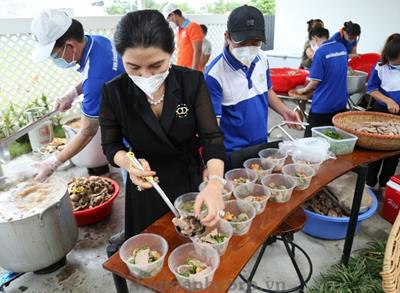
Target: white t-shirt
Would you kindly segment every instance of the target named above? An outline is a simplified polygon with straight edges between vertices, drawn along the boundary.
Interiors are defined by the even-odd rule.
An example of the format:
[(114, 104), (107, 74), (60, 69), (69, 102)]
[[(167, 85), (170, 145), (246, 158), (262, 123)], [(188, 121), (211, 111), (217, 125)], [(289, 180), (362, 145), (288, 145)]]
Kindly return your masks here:
[(208, 54), (206, 55), (211, 55), (212, 47), (211, 43), (208, 39), (204, 38), (203, 40), (202, 47), (202, 54), (204, 55)]

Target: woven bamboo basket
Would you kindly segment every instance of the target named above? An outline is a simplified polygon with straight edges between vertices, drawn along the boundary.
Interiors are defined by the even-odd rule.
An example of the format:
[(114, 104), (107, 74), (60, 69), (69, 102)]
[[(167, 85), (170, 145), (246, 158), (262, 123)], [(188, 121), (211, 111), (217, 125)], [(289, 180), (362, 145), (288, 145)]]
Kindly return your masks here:
[(396, 150), (400, 149), (400, 135), (392, 135), (372, 134), (364, 132), (358, 131), (355, 129), (358, 127), (364, 122), (379, 122), (390, 123), (388, 122), (400, 123), (400, 116), (395, 115), (386, 113), (376, 112), (363, 112), (358, 111), (354, 112), (347, 112), (336, 114), (333, 118), (333, 123), (336, 127), (353, 134), (358, 137), (357, 144), (358, 146), (369, 149), (387, 151), (392, 150)]
[(384, 258), (383, 267), (383, 271), (380, 273), (382, 278), (382, 287), (385, 293), (400, 293), (400, 214), (399, 214), (391, 230), (386, 247)]

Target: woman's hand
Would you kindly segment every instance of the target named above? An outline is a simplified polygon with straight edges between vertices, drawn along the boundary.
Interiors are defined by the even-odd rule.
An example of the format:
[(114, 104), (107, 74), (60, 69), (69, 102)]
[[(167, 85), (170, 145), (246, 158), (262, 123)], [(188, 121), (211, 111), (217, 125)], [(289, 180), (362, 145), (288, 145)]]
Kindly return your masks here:
[(393, 100), (389, 98), (388, 97), (388, 101), (386, 103), (388, 110), (390, 113), (397, 114), (399, 113), (399, 104), (398, 104)]
[[(145, 171), (142, 171), (136, 168), (132, 165), (130, 167), (127, 171), (128, 171), (131, 180), (134, 184), (138, 186), (138, 189), (148, 189), (152, 188), (152, 186), (144, 177), (153, 176), (153, 178), (156, 174), (156, 172), (152, 171), (148, 162), (144, 159), (139, 159), (139, 160), (143, 167)], [(157, 181), (157, 179), (155, 176), (154, 180)]]
[[(301, 123), (302, 121), (299, 114), (295, 111), (291, 110), (289, 108), (282, 113), (282, 116), (285, 121), (292, 122)], [(288, 122), (288, 127), (290, 128), (294, 128), (300, 130), (302, 129), (301, 125), (295, 124), (289, 124)]]
[(215, 180), (210, 180), (205, 188), (199, 194), (196, 199), (194, 207), (195, 215), (198, 218), (200, 218), (200, 210), (203, 203), (205, 203), (207, 207), (208, 211), (208, 215), (200, 221), (206, 226), (212, 226), (216, 224), (220, 219), (219, 214), (218, 216), (219, 211), (224, 210), (224, 202), (222, 196), (223, 187), (221, 183)]

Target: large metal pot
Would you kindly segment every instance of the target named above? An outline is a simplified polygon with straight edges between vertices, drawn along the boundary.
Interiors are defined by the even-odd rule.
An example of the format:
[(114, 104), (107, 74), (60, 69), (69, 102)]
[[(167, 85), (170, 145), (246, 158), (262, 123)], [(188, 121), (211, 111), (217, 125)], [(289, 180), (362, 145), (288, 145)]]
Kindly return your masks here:
[(47, 267), (61, 260), (75, 246), (78, 235), (78, 230), (74, 216), (66, 184), (62, 179), (57, 178), (63, 188), (59, 190), (59, 200), (53, 203), (39, 213), (33, 215), (25, 218), (9, 222), (0, 222), (0, 267), (13, 272), (23, 272), (36, 271)]
[(362, 71), (354, 70), (353, 69), (352, 73), (348, 72), (347, 79), (347, 90), (349, 95), (351, 95), (355, 93), (360, 93), (365, 91), (365, 85), (368, 77), (368, 73)]
[[(88, 144), (77, 154), (73, 157), (71, 159), (74, 165), (81, 167), (88, 168), (94, 168), (103, 166), (108, 164), (108, 161), (103, 152), (101, 144), (101, 132), (99, 128), (96, 134)], [(78, 116), (76, 117), (71, 117), (67, 118), (63, 121), (61, 121), (63, 124), (63, 128), (66, 135), (67, 140), (70, 140), (78, 133), (79, 129), (73, 128), (67, 125), (69, 122), (80, 117)]]

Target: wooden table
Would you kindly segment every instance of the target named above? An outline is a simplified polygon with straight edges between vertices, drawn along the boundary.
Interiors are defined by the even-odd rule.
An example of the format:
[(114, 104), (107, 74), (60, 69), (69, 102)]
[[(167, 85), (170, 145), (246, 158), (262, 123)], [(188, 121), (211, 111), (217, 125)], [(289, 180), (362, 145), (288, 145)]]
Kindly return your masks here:
[[(232, 237), (225, 255), (221, 257), (220, 265), (216, 272), (212, 285), (203, 292), (226, 292), (247, 263), (257, 250), (297, 207), (314, 195), (329, 183), (338, 177), (352, 170), (356, 171), (358, 175), (351, 215), (342, 257), (342, 262), (347, 265), (351, 250), (366, 177), (367, 164), (377, 160), (400, 154), (400, 151), (388, 152), (371, 151), (363, 149), (357, 149), (350, 155), (340, 156), (335, 160), (325, 161), (318, 173), (313, 179), (308, 189), (294, 192), (290, 201), (286, 203), (279, 203), (269, 202), (264, 212), (254, 218), (250, 231), (245, 235)], [(125, 278), (158, 292), (186, 292), (178, 285), (174, 276), (170, 271), (167, 264), (169, 253), (178, 246), (184, 242), (176, 233), (171, 222), (173, 214), (169, 213), (159, 219), (146, 229), (145, 232), (155, 233), (164, 237), (169, 245), (169, 252), (166, 256), (163, 269), (156, 277), (149, 279), (137, 279), (130, 275), (128, 269), (116, 252), (103, 264), (104, 268), (112, 272), (116, 281), (117, 293), (128, 292)]]

